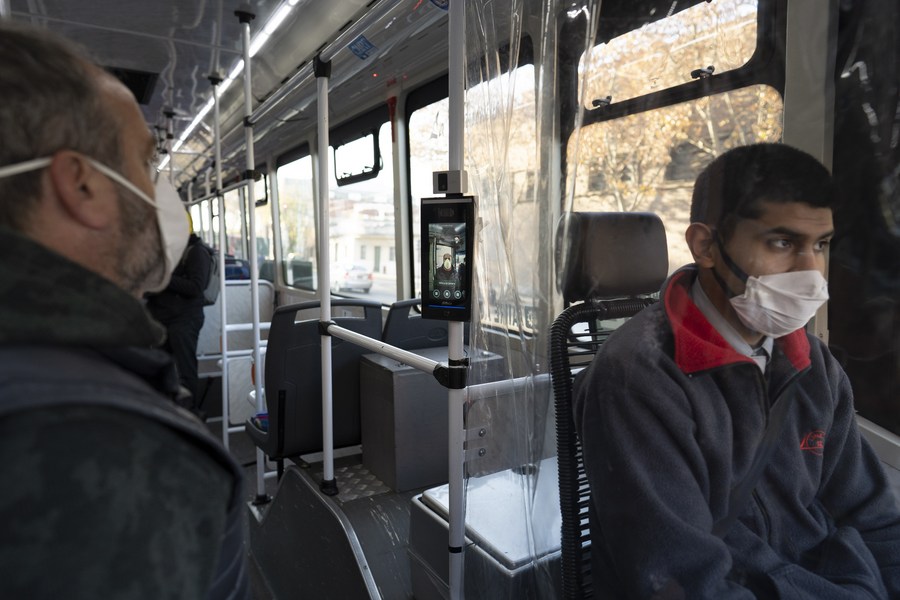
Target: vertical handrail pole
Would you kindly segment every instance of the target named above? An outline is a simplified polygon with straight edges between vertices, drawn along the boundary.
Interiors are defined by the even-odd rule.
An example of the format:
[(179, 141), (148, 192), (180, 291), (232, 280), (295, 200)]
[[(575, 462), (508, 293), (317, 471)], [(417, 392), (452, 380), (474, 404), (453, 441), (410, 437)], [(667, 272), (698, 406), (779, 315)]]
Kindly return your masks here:
[[(204, 232), (204, 239), (213, 247), (219, 242), (213, 239), (213, 224), (214, 212), (213, 207), (214, 203), (211, 198), (207, 204), (207, 211), (208, 215), (207, 228)], [(217, 86), (221, 79), (215, 72), (209, 76), (213, 89), (214, 103), (216, 106), (218, 101), (217, 94), (218, 96)], [(205, 169), (204, 174), (204, 196), (211, 197), (210, 169)], [(217, 190), (220, 189), (221, 184), (217, 183)], [(214, 156), (214, 161), (218, 158)], [(214, 114), (214, 118), (218, 118)], [(213, 130), (217, 129), (217, 125)]]
[(169, 158), (168, 163), (168, 175), (169, 183), (174, 186), (174, 170), (173, 141), (174, 137), (173, 130), (173, 121), (175, 114), (172, 109), (167, 109), (163, 112), (166, 119), (166, 152)]
[[(263, 412), (262, 377), (262, 366), (260, 346), (261, 331), (259, 313), (259, 273), (257, 239), (255, 217), (255, 164), (253, 127), (249, 118), (252, 113), (252, 89), (250, 43), (250, 21), (256, 18), (254, 14), (238, 9), (235, 13), (242, 27), (244, 114), (244, 120), (246, 167), (244, 177), (247, 183), (245, 188), (246, 198), (249, 251), (251, 294), (251, 315), (253, 327), (253, 368), (257, 371), (254, 380), (257, 413)], [(267, 500), (265, 489), (265, 453), (257, 446), (256, 453), (256, 463), (257, 503)]]
[(317, 124), (318, 236), (318, 289), (320, 301), (320, 321), (323, 325), (321, 336), (322, 435), (323, 445), (323, 479), (319, 486), (324, 494), (335, 495), (338, 491), (337, 485), (334, 475), (333, 397), (332, 374), (332, 341), (325, 328), (331, 320), (330, 287), (330, 255), (329, 164), (329, 102), (329, 82), (331, 71), (331, 63), (322, 61), (320, 55), (315, 55), (313, 67), (317, 83)]
[[(464, 482), (464, 419), (463, 412), (466, 390), (450, 388), (448, 394), (448, 462), (448, 496), (449, 520), (448, 524), (449, 572), (449, 590), (451, 600), (459, 600), (463, 597), (464, 577), (463, 549), (465, 529)], [(449, 170), (462, 172), (464, 168), (465, 66), (465, 2), (452, 1), (449, 7), (449, 14), (448, 105)], [(448, 325), (448, 355), (450, 368), (465, 368), (463, 358), (464, 322), (452, 321)]]
[[(209, 75), (209, 80), (213, 88), (213, 98), (214, 163), (216, 194), (219, 220), (218, 235), (218, 253), (217, 257), (220, 276), (219, 304), (220, 314), (221, 371), (222, 435), (223, 444), (227, 450), (229, 446), (228, 400), (229, 390), (228, 347), (226, 282), (225, 273), (225, 256), (227, 245), (227, 241), (225, 229), (225, 211), (222, 176), (221, 157), (221, 144), (219, 102), (219, 90), (218, 86), (222, 79), (216, 72)], [(210, 203), (210, 225), (211, 231), (213, 226), (212, 203)]]

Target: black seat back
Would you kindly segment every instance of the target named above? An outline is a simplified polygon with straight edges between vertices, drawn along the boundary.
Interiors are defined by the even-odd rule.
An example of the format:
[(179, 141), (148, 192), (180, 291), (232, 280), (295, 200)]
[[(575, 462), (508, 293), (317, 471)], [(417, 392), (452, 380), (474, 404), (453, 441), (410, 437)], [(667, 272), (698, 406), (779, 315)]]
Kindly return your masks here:
[(570, 213), (561, 220), (557, 234), (557, 264), (558, 282), (566, 303), (578, 303), (567, 307), (555, 320), (550, 331), (550, 366), (555, 405), (559, 471), (560, 507), (562, 515), (561, 556), (564, 598), (592, 598), (591, 559), (591, 535), (589, 519), (591, 492), (583, 466), (581, 444), (576, 433), (572, 409), (572, 387), (574, 375), (588, 364), (612, 330), (606, 321), (630, 317), (655, 301), (645, 295), (658, 292), (668, 272), (666, 236), (662, 221), (653, 213)]
[[(423, 318), (420, 310), (416, 310), (422, 301), (417, 298), (395, 302), (391, 305), (386, 318), (382, 335), (382, 341), (396, 347), (406, 350), (411, 350), (420, 348), (443, 347), (448, 346), (448, 326), (446, 321)], [(465, 326), (465, 344), (469, 342), (469, 328)]]
[[(273, 315), (268, 339), (265, 372), (265, 390), (268, 409), (268, 431), (262, 431), (249, 420), (246, 425), (248, 433), (255, 443), (267, 456), (276, 459), (322, 450), (321, 363), (321, 342), (318, 318), (296, 321), (297, 312), (319, 308), (319, 300), (279, 307)], [(361, 440), (359, 378), (359, 359), (366, 349), (332, 336), (332, 382), (334, 447), (343, 447), (359, 444)], [(332, 299), (333, 314), (344, 308), (352, 308), (356, 316), (333, 316), (332, 321), (340, 326), (377, 340), (381, 333), (381, 306), (378, 302), (353, 299)]]

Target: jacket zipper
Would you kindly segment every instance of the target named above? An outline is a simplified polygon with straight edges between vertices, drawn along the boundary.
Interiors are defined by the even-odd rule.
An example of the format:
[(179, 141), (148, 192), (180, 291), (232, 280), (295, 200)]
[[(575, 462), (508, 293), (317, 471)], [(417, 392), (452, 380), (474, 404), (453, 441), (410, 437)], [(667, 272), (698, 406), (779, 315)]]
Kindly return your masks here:
[(752, 494), (754, 501), (758, 507), (762, 516), (764, 531), (764, 539), (769, 543), (771, 543), (770, 534), (771, 536), (771, 518), (759, 494), (758, 489), (754, 489)]
[[(769, 402), (769, 389), (763, 373), (758, 370), (757, 381), (761, 381), (763, 392), (761, 395), (763, 406), (763, 411), (765, 428), (768, 428), (770, 417), (771, 409), (778, 401), (783, 400), (784, 392), (794, 387), (796, 380), (809, 369), (808, 368), (795, 373), (782, 384), (780, 392), (776, 395), (773, 401)], [(764, 534), (764, 539), (771, 544), (771, 538), (772, 528), (771, 517), (768, 512), (759, 492), (759, 486), (762, 480), (762, 475), (752, 493), (753, 499), (759, 510), (763, 520)]]

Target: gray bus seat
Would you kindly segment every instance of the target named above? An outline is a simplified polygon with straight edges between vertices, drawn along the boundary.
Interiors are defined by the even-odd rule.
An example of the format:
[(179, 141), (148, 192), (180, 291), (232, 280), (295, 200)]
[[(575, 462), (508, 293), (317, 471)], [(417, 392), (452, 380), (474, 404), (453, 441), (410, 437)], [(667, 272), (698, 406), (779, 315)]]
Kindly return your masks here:
[(576, 432), (572, 414), (572, 385), (574, 375), (588, 364), (612, 330), (608, 320), (629, 318), (656, 300), (647, 296), (658, 292), (667, 275), (668, 261), (665, 229), (658, 216), (651, 213), (571, 213), (561, 221), (557, 234), (557, 270), (561, 292), (568, 307), (555, 319), (550, 332), (550, 365), (555, 404), (559, 479), (559, 501), (562, 520), (561, 546), (563, 598), (592, 598), (591, 559), (591, 535), (589, 519), (591, 492), (584, 469), (581, 445)]
[[(415, 309), (422, 303), (419, 298), (397, 301), (390, 306), (385, 322), (381, 340), (395, 347), (407, 350), (435, 347), (446, 347), (448, 343), (448, 326), (446, 321), (425, 319), (421, 315), (421, 311)], [(469, 344), (469, 327), (464, 325), (464, 343)]]
[[(212, 378), (221, 376), (222, 340), (221, 315), (221, 296), (214, 304), (204, 307), (204, 322), (199, 335), (197, 351), (199, 376), (207, 381), (201, 394), (200, 402), (205, 403), (211, 393), (217, 397)], [(242, 356), (229, 357), (228, 384), (229, 408), (229, 425), (239, 425), (255, 414), (255, 407), (247, 401), (248, 395), (254, 388), (252, 377), (253, 358), (244, 352)], [(227, 311), (227, 323), (232, 324), (252, 324), (251, 284), (249, 280), (227, 280), (225, 288)], [(268, 326), (275, 308), (275, 288), (269, 281), (259, 281), (259, 320), (264, 326), (260, 333), (263, 353), (268, 335)], [(250, 351), (253, 347), (253, 330), (228, 331), (228, 347), (229, 351)]]
[[(217, 299), (216, 303), (204, 307), (204, 323), (199, 335), (197, 352), (199, 360), (221, 358), (221, 300)], [(225, 287), (227, 310), (227, 322), (231, 324), (252, 323), (250, 281), (246, 280), (228, 280)], [(269, 281), (259, 281), (259, 310), (261, 323), (270, 323), (275, 307), (275, 294), (274, 287)], [(236, 331), (227, 333), (229, 350), (240, 350), (253, 349), (252, 331)], [(261, 334), (264, 340), (268, 334), (264, 329)]]
[[(265, 367), (265, 394), (268, 411), (268, 430), (263, 430), (250, 420), (246, 421), (246, 431), (256, 445), (270, 458), (278, 459), (322, 450), (321, 365), (321, 342), (318, 318), (297, 321), (297, 312), (319, 309), (319, 300), (279, 307), (273, 315), (268, 340)], [(334, 444), (337, 448), (359, 444), (361, 440), (359, 378), (359, 359), (366, 349), (332, 336), (332, 373)], [(342, 327), (375, 339), (381, 335), (381, 306), (378, 302), (353, 299), (332, 299), (332, 322)]]

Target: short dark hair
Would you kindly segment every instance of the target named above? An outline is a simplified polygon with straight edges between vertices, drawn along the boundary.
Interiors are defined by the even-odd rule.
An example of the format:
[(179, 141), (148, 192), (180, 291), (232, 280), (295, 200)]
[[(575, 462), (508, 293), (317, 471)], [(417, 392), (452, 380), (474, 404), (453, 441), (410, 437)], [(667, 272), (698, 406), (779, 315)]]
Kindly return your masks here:
[(799, 202), (818, 208), (832, 208), (835, 201), (832, 177), (824, 165), (808, 153), (784, 144), (760, 143), (735, 148), (724, 153), (711, 162), (699, 175), (694, 185), (690, 217), (692, 222), (703, 223), (715, 228), (723, 241), (728, 240), (739, 220), (758, 218), (762, 213), (761, 203), (765, 201), (778, 203)]
[[(115, 169), (120, 166), (119, 135), (121, 128), (118, 120), (103, 103), (99, 92), (96, 68), (77, 46), (47, 31), (7, 21), (0, 21), (0, 135), (0, 167), (47, 156), (65, 148), (81, 152)], [(0, 204), (0, 225), (15, 230), (23, 228), (40, 192), (40, 171), (0, 179), (0, 198), (8, 199)]]

